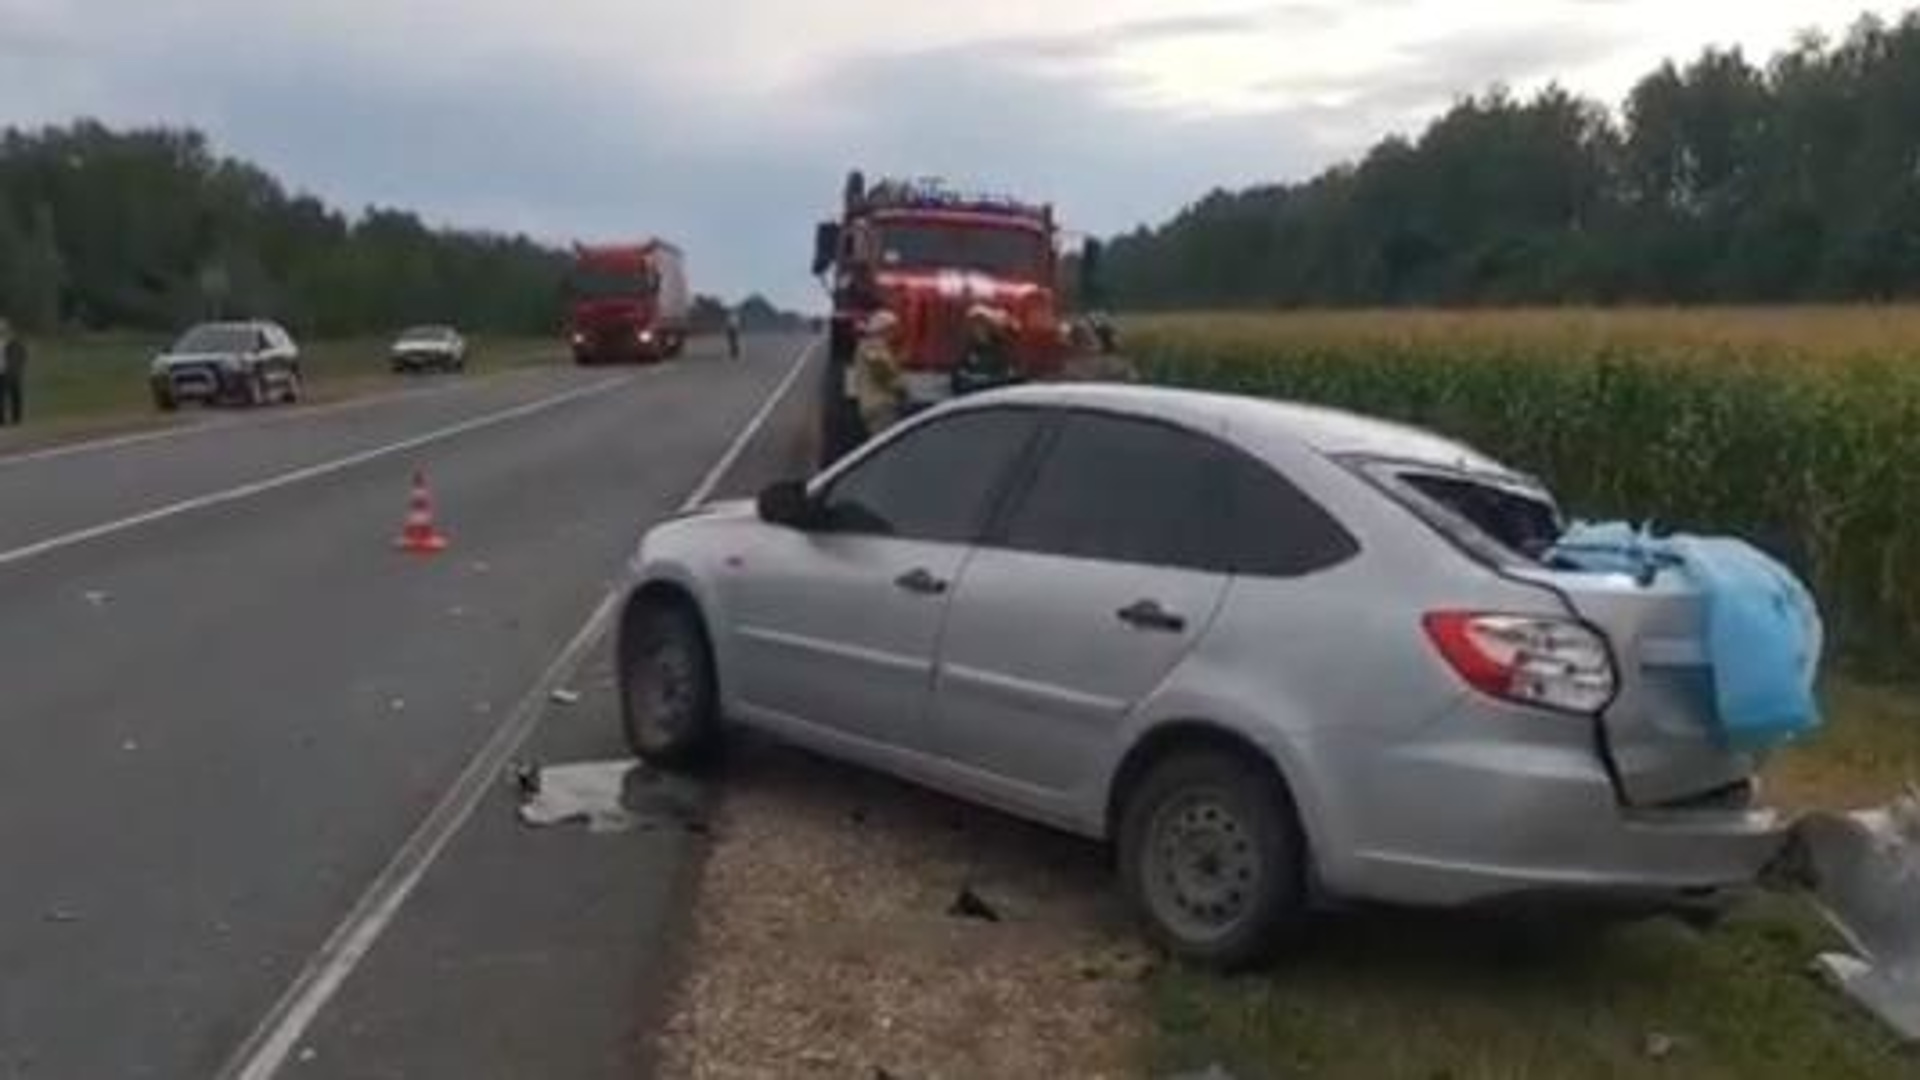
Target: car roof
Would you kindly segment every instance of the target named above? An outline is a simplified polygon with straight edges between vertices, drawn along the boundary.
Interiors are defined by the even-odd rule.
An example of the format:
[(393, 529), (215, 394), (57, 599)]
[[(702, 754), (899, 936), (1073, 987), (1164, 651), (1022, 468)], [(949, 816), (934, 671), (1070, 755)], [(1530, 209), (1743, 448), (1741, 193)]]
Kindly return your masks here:
[(1324, 406), (1230, 394), (1128, 384), (1041, 383), (988, 392), (966, 399), (964, 405), (976, 407), (1000, 403), (1089, 409), (1155, 419), (1218, 433), (1237, 443), (1282, 440), (1327, 456), (1358, 456), (1410, 462), (1454, 470), (1507, 474), (1512, 470), (1465, 445), (1420, 428)]

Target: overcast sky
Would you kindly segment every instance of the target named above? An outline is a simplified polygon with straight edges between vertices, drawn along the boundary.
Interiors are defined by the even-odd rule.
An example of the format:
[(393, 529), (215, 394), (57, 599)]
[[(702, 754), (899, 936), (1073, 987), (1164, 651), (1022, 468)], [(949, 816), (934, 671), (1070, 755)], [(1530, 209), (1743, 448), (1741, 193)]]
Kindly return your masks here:
[(937, 175), (1057, 201), (1071, 225), (1101, 234), (1164, 218), (1211, 187), (1306, 176), (1497, 81), (1525, 91), (1553, 79), (1616, 104), (1634, 79), (1668, 56), (1689, 57), (1707, 44), (1736, 45), (1763, 59), (1809, 27), (1839, 34), (1865, 9), (1893, 16), (1903, 5), (1862, 0), (1185, 0), (543, 0), (314, 0), (296, 5), (248, 0), (0, 0), (0, 123), (37, 123), (90, 115), (117, 123), (164, 122), (202, 127), (220, 146), (348, 209), (374, 203), (414, 208), (437, 222), (526, 231), (552, 241), (667, 235), (687, 247), (697, 288), (732, 295), (759, 288), (791, 304), (816, 300), (805, 270), (811, 222), (830, 207), (846, 167)]

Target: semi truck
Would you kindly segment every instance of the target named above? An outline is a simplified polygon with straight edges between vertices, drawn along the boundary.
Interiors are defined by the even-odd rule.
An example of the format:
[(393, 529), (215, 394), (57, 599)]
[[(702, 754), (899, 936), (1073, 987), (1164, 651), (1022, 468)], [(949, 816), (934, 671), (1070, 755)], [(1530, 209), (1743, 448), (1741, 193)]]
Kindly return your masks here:
[[(1062, 377), (1086, 336), (1072, 333), (1061, 306), (1057, 279), (1063, 258), (1062, 234), (1052, 207), (1007, 196), (960, 192), (937, 180), (880, 180), (870, 183), (857, 171), (848, 174), (838, 217), (817, 225), (812, 270), (825, 281), (832, 300), (828, 357), (817, 418), (821, 463), (831, 463), (866, 438), (853, 395), (849, 371), (862, 324), (880, 310), (890, 311), (900, 324), (895, 339), (907, 409), (923, 407), (952, 396), (951, 376), (966, 348), (967, 312), (980, 304), (997, 309), (1008, 318), (1010, 358), (1020, 379), (1035, 380)], [(1078, 261), (1084, 276), (1097, 260), (1097, 247), (1089, 240)], [(1082, 296), (1093, 291), (1092, 281), (1081, 282)]]
[(684, 257), (678, 246), (656, 239), (634, 244), (576, 245), (567, 283), (567, 336), (575, 362), (582, 365), (621, 361), (655, 362), (679, 355), (687, 340), (690, 303)]

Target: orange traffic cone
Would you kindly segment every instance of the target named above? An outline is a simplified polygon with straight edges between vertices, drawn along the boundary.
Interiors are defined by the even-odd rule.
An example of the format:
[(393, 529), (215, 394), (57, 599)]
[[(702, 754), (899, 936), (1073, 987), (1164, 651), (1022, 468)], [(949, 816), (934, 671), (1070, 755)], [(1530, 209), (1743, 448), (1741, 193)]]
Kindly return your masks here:
[(434, 521), (432, 499), (423, 473), (416, 471), (413, 478), (409, 506), (402, 533), (395, 541), (395, 546), (405, 552), (420, 554), (434, 554), (447, 550), (449, 540), (437, 530)]

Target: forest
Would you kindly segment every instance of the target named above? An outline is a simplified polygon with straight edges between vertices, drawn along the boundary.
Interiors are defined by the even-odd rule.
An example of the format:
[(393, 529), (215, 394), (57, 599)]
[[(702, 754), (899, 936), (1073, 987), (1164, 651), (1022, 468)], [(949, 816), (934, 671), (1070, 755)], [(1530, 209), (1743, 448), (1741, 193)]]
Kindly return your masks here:
[(1838, 41), (1807, 35), (1763, 65), (1735, 51), (1709, 50), (1686, 64), (1668, 63), (1640, 80), (1617, 111), (1553, 85), (1524, 98), (1498, 88), (1462, 99), (1415, 137), (1389, 136), (1360, 158), (1305, 181), (1210, 193), (1166, 223), (1114, 238), (1105, 256), (1105, 278), (1115, 306), (1152, 309), (1880, 300), (1920, 295), (1920, 12), (1891, 23), (1865, 17)]

